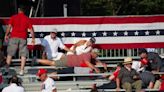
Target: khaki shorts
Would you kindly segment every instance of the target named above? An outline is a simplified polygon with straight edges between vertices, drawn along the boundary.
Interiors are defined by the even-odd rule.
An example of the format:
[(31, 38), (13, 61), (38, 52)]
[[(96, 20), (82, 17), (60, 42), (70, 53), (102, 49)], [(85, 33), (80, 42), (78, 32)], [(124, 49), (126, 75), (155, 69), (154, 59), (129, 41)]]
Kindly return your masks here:
[(55, 62), (55, 66), (58, 67), (67, 67), (67, 58), (68, 57), (64, 56), (59, 60), (53, 61)]
[(16, 54), (18, 47), (19, 49), (19, 56), (22, 56), (27, 57), (28, 53), (27, 46), (27, 41), (25, 39), (19, 38), (10, 38), (8, 45), (7, 50), (8, 55), (13, 56)]

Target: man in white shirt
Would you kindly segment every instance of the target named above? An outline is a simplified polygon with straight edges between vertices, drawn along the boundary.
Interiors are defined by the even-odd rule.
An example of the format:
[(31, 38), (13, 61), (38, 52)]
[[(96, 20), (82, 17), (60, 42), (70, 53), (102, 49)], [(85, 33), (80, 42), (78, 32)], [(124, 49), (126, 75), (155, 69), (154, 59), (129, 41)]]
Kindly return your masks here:
[(57, 91), (54, 80), (51, 78), (47, 76), (47, 70), (43, 69), (39, 69), (37, 75), (37, 77), (38, 75), (41, 81), (42, 81), (41, 92), (57, 92)]
[[(93, 37), (92, 37), (88, 40), (81, 40), (76, 43), (69, 49), (74, 50), (75, 50), (75, 52), (75, 54), (79, 55), (84, 53), (88, 53), (92, 51), (93, 47), (93, 45), (96, 41), (97, 40)], [(67, 56), (69, 54), (74, 54), (74, 53), (70, 52), (67, 52)]]
[(147, 66), (148, 61), (146, 59), (142, 59), (139, 61), (133, 61), (132, 64), (132, 68), (136, 70), (137, 72), (141, 72), (145, 71), (145, 70)]
[(56, 60), (60, 60), (63, 56), (64, 54), (60, 52), (58, 52), (58, 48), (63, 49), (67, 51), (73, 52), (73, 51), (67, 48), (57, 36), (57, 29), (54, 29), (53, 32), (50, 32), (50, 35), (45, 36), (42, 42), (43, 50), (44, 51), (42, 57), (43, 59)]
[[(85, 53), (88, 53), (92, 51), (93, 47), (93, 45), (96, 41), (97, 40), (93, 37), (89, 38), (91, 39), (85, 40), (80, 40), (73, 45), (72, 46), (70, 49), (75, 51), (75, 53), (69, 52), (67, 52), (67, 55), (75, 54), (78, 55)], [(82, 74), (91, 73), (92, 71), (93, 70), (87, 67), (74, 67), (74, 73), (78, 74)]]
[(15, 76), (11, 78), (10, 81), (10, 85), (9, 86), (4, 88), (2, 91), (3, 92), (25, 92), (23, 87), (19, 86), (18, 77), (15, 77)]

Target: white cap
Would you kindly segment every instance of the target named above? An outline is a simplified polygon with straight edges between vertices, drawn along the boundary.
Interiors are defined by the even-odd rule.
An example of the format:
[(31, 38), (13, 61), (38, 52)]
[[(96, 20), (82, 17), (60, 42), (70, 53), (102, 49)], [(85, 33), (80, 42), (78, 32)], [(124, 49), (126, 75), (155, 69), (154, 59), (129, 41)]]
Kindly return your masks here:
[(53, 32), (57, 33), (57, 29), (55, 27), (52, 32)]

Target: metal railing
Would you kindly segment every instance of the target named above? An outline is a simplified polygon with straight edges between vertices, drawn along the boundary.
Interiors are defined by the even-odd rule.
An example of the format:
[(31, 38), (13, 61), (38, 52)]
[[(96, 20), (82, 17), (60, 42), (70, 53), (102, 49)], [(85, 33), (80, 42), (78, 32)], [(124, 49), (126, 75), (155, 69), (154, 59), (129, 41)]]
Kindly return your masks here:
[[(133, 59), (138, 58), (139, 58), (138, 51), (138, 49), (109, 49), (111, 50), (107, 49), (106, 50), (102, 49), (104, 50), (100, 50), (101, 54), (99, 57), (101, 59), (123, 59), (125, 57), (129, 56), (135, 58)], [(155, 51), (154, 52), (158, 53), (160, 55), (164, 55), (164, 48), (157, 48), (153, 50)]]
[[(98, 58), (102, 60), (116, 60), (123, 59), (125, 57), (129, 56), (135, 58), (133, 59), (137, 59), (139, 58), (138, 53), (138, 49), (100, 49), (100, 53), (101, 53)], [(28, 58), (26, 59), (31, 60), (35, 55), (37, 58), (41, 58), (42, 54), (42, 51), (40, 50), (29, 50)], [(164, 55), (164, 48), (157, 48), (153, 51), (156, 52), (160, 55)], [(18, 61), (19, 57), (19, 53), (17, 53), (14, 57), (14, 61)]]

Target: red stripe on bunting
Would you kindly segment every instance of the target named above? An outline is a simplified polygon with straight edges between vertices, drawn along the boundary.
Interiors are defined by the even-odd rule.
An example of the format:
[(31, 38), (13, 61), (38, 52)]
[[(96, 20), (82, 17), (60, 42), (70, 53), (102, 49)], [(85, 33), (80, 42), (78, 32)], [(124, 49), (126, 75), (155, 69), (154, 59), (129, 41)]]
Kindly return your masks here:
[[(66, 18), (31, 18), (32, 23), (35, 25), (52, 25), (59, 24), (57, 25), (64, 24), (122, 24), (131, 23), (129, 24), (134, 23), (149, 23), (160, 22), (164, 22), (164, 16), (160, 15), (162, 16), (133, 16), (117, 17), (82, 17)], [(8, 23), (8, 19), (0, 19), (0, 23), (2, 24), (6, 24)]]

